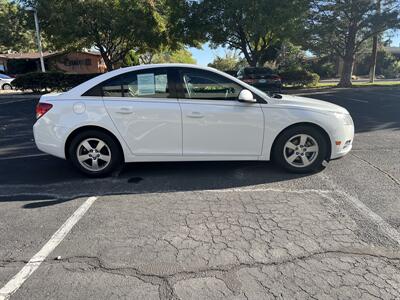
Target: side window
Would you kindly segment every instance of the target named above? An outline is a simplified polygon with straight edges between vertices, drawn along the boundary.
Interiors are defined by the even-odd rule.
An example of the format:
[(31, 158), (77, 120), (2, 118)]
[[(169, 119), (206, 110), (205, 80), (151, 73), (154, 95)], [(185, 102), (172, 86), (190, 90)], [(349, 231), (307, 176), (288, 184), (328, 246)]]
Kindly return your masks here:
[(240, 93), (243, 88), (238, 84), (225, 77), (215, 73), (207, 71), (190, 69), (182, 69), (181, 75), (185, 98), (188, 99), (220, 100), (237, 100)]
[(83, 96), (96, 96), (99, 94), (105, 97), (122, 97), (145, 98), (168, 98), (170, 94), (168, 88), (168, 77), (166, 69), (150, 69), (146, 70), (143, 70), (122, 74), (113, 78), (109, 79), (88, 91)]

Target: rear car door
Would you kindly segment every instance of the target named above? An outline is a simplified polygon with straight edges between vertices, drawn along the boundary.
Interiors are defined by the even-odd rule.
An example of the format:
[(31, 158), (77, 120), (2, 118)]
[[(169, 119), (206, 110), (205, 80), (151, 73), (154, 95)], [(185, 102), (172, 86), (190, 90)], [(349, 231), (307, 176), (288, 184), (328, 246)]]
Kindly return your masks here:
[(224, 76), (210, 71), (193, 68), (180, 68), (178, 95), (182, 110), (183, 140), (183, 156), (244, 156), (257, 156), (261, 155), (264, 130), (264, 116), (259, 103), (245, 103), (237, 101), (239, 94), (243, 88), (237, 83)]
[(136, 155), (182, 155), (182, 137), (181, 112), (179, 104), (175, 95), (175, 88), (174, 84), (171, 80), (171, 68), (151, 68), (125, 73), (115, 77), (106, 81), (101, 86), (104, 104), (109, 114), (121, 135), (125, 140), (132, 152)]

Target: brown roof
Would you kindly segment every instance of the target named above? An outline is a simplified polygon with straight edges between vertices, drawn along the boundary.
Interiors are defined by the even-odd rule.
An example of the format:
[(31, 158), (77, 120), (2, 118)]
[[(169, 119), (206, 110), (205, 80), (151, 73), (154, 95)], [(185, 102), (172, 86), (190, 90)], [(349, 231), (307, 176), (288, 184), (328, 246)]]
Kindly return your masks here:
[[(40, 57), (39, 53), (35, 52), (30, 52), (26, 53), (16, 53), (4, 54), (0, 54), (0, 58), (13, 59), (39, 59)], [(45, 58), (53, 56), (60, 55), (64, 54), (64, 52), (43, 52), (44, 59)], [(84, 52), (78, 51), (78, 53), (83, 53), (98, 56), (100, 56), (100, 53), (94, 52)]]

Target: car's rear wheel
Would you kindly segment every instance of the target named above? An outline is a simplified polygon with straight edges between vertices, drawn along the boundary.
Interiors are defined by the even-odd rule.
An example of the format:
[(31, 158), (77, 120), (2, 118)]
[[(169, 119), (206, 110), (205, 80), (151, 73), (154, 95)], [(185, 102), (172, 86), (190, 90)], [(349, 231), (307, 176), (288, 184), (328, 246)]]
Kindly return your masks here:
[(116, 141), (109, 135), (100, 131), (85, 131), (74, 137), (69, 148), (69, 157), (74, 166), (83, 173), (92, 177), (99, 177), (107, 175), (117, 168), (122, 163), (122, 153)]
[(10, 84), (6, 83), (2, 86), (3, 91), (4, 90), (11, 90), (12, 88), (12, 86)]
[(324, 168), (323, 163), (327, 156), (329, 144), (320, 129), (310, 126), (297, 126), (289, 129), (283, 132), (276, 140), (273, 151), (273, 157), (274, 161), (287, 170), (297, 173), (306, 173), (319, 171)]

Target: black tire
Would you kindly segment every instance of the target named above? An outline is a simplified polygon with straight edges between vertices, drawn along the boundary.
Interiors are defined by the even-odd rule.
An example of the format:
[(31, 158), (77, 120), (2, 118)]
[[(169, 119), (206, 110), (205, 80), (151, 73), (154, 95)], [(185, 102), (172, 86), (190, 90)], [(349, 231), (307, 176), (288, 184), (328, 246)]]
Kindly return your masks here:
[[(103, 132), (95, 130), (90, 130), (80, 133), (74, 137), (70, 144), (68, 149), (69, 159), (76, 169), (90, 177), (103, 177), (109, 174), (122, 164), (123, 160), (123, 155), (117, 142), (114, 138), (107, 134)], [(78, 147), (80, 148), (79, 151), (85, 151), (86, 149), (82, 148), (81, 142), (89, 139), (93, 146), (92, 138), (93, 141), (98, 140), (102, 141), (107, 147), (101, 151), (105, 151), (110, 157), (108, 164), (100, 159), (98, 162), (103, 164), (104, 168), (95, 171), (88, 169), (91, 166), (87, 166), (92, 163), (92, 159), (86, 160), (85, 164), (81, 163), (78, 158)], [(86, 168), (82, 166), (86, 164)]]
[[(312, 126), (304, 125), (306, 126), (298, 126), (290, 128), (281, 133), (276, 140), (274, 144), (274, 148), (272, 150), (272, 157), (274, 162), (285, 169), (291, 172), (296, 173), (309, 173), (316, 172), (320, 171), (324, 169), (323, 163), (327, 158), (329, 144), (321, 130)], [(294, 166), (287, 161), (285, 157), (285, 151), (289, 150), (288, 148), (285, 150), (285, 144), (289, 141), (294, 137), (301, 134), (311, 136), (318, 145), (318, 152), (313, 159), (312, 163), (306, 166)], [(301, 164), (302, 157), (295, 159)]]
[(11, 85), (7, 83), (5, 83), (4, 85), (3, 83), (2, 89), (5, 90), (12, 90), (12, 85)]

